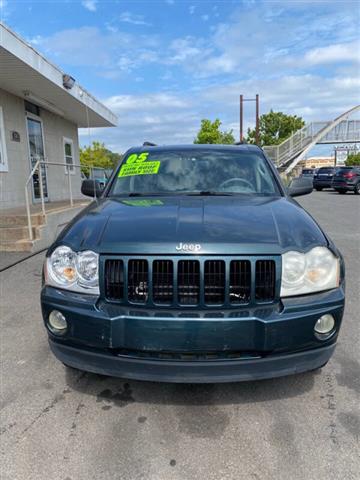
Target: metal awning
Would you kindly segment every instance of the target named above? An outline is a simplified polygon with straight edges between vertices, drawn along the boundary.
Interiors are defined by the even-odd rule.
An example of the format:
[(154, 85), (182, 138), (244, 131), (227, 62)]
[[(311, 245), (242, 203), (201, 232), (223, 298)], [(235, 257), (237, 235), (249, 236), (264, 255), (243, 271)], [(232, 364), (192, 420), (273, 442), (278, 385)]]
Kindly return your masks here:
[(79, 127), (100, 127), (115, 126), (117, 122), (117, 116), (90, 94), (76, 82), (71, 89), (66, 89), (63, 85), (63, 78), (64, 72), (50, 62), (2, 23), (0, 23), (0, 88), (5, 90), (17, 96), (28, 100), (73, 122)]

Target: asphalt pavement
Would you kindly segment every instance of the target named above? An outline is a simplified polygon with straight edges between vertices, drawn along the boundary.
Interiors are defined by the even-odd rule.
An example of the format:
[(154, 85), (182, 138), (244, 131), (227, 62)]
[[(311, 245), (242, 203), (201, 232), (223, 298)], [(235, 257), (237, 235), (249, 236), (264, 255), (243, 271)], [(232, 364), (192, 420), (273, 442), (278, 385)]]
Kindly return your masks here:
[(347, 268), (347, 301), (345, 317), (336, 352), (329, 364), (320, 371), (278, 379), (233, 384), (185, 385), (127, 381), (68, 370), (50, 354), (41, 318), (39, 300), (43, 254), (37, 255), (1, 273), (0, 339), (1, 343), (1, 385), (0, 476), (1, 480), (209, 480), (268, 480), (334, 480), (360, 479), (359, 437), (360, 433), (360, 326), (359, 322), (360, 286), (360, 197), (352, 194), (342, 196), (324, 190), (298, 199), (331, 236), (344, 255)]

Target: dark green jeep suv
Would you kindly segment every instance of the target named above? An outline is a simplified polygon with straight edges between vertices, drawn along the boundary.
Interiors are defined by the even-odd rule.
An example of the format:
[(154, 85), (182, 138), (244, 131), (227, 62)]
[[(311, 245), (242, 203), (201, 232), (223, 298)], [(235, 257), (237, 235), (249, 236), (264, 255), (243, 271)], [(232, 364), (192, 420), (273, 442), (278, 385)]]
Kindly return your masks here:
[(276, 170), (260, 148), (248, 145), (232, 146), (189, 145), (164, 147), (146, 146), (129, 150), (102, 192), (96, 181), (84, 180), (81, 192), (96, 198), (62, 232), (47, 252), (41, 300), (43, 317), (52, 351), (65, 365), (96, 373), (138, 379), (177, 382), (222, 382), (266, 378), (313, 370), (326, 364), (334, 350), (344, 310), (344, 264), (340, 252), (312, 218), (292, 197), (312, 192), (312, 181), (300, 178), (287, 189), (283, 186)]

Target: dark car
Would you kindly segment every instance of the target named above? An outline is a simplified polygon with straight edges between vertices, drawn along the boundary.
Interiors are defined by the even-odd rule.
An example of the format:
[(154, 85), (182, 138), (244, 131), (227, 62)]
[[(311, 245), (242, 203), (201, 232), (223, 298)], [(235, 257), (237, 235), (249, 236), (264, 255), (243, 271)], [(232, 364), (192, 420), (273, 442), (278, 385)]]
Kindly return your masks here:
[(44, 268), (44, 282), (41, 294), (42, 313), (51, 349), (58, 359), (68, 366), (95, 373), (135, 379), (178, 382), (225, 382), (275, 377), (317, 369), (326, 364), (334, 351), (344, 311), (344, 264), (340, 252), (309, 214), (292, 197), (312, 192), (312, 183), (307, 179), (297, 179), (285, 190), (276, 170), (258, 146), (191, 145), (187, 146), (133, 148), (128, 151), (102, 192), (98, 184), (90, 179), (83, 182), (82, 192), (97, 198), (65, 228), (47, 252)]
[(332, 183), (333, 177), (336, 171), (336, 167), (320, 167), (316, 173), (313, 178), (313, 187), (318, 191), (320, 191), (325, 188), (330, 188), (332, 187)]
[(333, 178), (332, 184), (332, 188), (334, 188), (338, 193), (344, 194), (348, 191), (352, 191), (356, 194), (360, 194), (360, 167), (353, 166), (355, 167), (349, 167), (343, 167), (339, 168)]

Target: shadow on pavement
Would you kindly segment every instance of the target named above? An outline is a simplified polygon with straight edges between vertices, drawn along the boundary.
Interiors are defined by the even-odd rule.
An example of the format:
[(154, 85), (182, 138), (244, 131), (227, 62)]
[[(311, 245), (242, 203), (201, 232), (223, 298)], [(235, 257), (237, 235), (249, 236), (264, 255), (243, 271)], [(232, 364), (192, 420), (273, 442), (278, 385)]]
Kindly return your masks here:
[(248, 382), (210, 384), (179, 384), (135, 381), (131, 381), (83, 372), (67, 368), (65, 381), (69, 388), (87, 395), (96, 396), (99, 402), (104, 401), (109, 404), (121, 406), (134, 402), (147, 404), (170, 405), (217, 405), (254, 403), (296, 397), (309, 391), (313, 388), (316, 376), (322, 371), (312, 372), (274, 379)]

